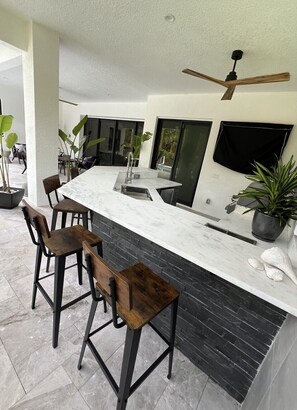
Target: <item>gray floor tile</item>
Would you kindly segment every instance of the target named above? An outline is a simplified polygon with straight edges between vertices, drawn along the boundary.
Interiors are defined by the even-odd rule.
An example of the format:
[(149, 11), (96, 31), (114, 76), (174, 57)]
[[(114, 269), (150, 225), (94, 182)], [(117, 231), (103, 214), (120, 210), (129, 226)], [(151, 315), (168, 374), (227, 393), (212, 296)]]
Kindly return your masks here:
[(10, 360), (1, 342), (0, 343), (0, 404), (0, 410), (5, 410), (9, 408), (22, 397), (26, 394), (16, 373)]
[(207, 383), (200, 402), (198, 406), (197, 410), (234, 410), (239, 409), (238, 403), (233, 399), (222, 389), (218, 385), (211, 381), (208, 381)]

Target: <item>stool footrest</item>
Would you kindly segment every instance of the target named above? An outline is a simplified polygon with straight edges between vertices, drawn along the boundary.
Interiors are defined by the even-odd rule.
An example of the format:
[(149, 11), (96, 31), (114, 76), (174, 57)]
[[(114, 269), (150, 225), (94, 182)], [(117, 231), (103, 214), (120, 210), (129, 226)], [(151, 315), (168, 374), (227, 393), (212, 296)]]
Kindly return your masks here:
[(87, 292), (73, 300), (62, 306), (61, 307), (61, 311), (62, 311), (76, 303), (83, 299), (91, 294), (91, 291), (89, 291)]
[(42, 294), (49, 305), (50, 305), (51, 309), (53, 309), (54, 305), (53, 301), (50, 297), (46, 291), (40, 283), (36, 283), (36, 285), (38, 289)]
[(150, 366), (134, 383), (130, 388), (129, 393), (129, 397), (142, 383), (151, 373), (163, 360), (170, 352), (171, 350), (169, 346)]
[[(42, 294), (52, 309), (53, 311), (54, 309), (54, 303), (44, 288), (40, 283), (36, 283), (36, 285), (38, 289)], [(89, 291), (87, 292), (73, 300), (62, 306), (60, 310), (62, 311), (76, 303), (83, 299), (91, 294), (91, 292)]]
[[(103, 360), (101, 356), (90, 339), (92, 336), (104, 328), (113, 323), (113, 318), (99, 327), (89, 334), (87, 339), (85, 343), (88, 345), (94, 357), (107, 379), (117, 396), (118, 396), (119, 392), (119, 387)], [(170, 341), (158, 330), (156, 326), (149, 322), (149, 324), (152, 328), (159, 336), (168, 346), (166, 349), (131, 386), (129, 390), (128, 397), (137, 389), (152, 372), (165, 358), (172, 351), (172, 347), (170, 347)]]
[(160, 331), (153, 323), (150, 322), (148, 323), (149, 325), (158, 335), (167, 345), (170, 345), (170, 342)]
[(103, 372), (110, 384), (117, 396), (118, 396), (119, 388), (119, 387), (109, 370), (98, 352), (91, 340), (88, 338), (87, 342), (86, 342), (90, 349), (93, 355)]
[(113, 322), (113, 319), (110, 320), (101, 326), (99, 327), (89, 334), (89, 338), (93, 336), (95, 334), (101, 330), (106, 327)]
[(50, 273), (49, 274), (38, 278), (38, 281), (42, 280), (54, 275), (56, 273), (54, 272)]

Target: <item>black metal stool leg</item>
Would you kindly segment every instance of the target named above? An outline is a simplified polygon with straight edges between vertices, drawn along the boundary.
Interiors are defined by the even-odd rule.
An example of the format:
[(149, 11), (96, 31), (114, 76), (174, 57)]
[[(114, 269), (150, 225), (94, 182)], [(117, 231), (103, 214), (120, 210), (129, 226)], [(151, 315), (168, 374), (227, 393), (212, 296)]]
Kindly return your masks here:
[(96, 313), (97, 305), (98, 305), (98, 301), (94, 300), (93, 299), (91, 307), (87, 324), (85, 332), (85, 334), (82, 346), (78, 364), (78, 370), (82, 369), (81, 368), (81, 365), (83, 358), (87, 342), (91, 329), (95, 313)]
[(54, 294), (53, 317), (53, 337), (52, 342), (53, 348), (56, 348), (58, 344), (58, 339), (60, 320), (62, 300), (63, 288), (64, 281), (65, 265), (65, 256), (61, 257), (55, 257), (55, 267), (54, 290)]
[(53, 210), (52, 216), (51, 229), (51, 230), (55, 230), (57, 218), (57, 211)]
[(65, 228), (66, 224), (67, 214), (67, 212), (62, 212), (61, 227), (61, 228)]
[(170, 340), (169, 349), (170, 347), (169, 360), (168, 373), (167, 378), (170, 379), (171, 377), (172, 367), (173, 357), (174, 347), (175, 337), (176, 325), (177, 313), (178, 303), (178, 299), (174, 300), (171, 306), (171, 319), (170, 336)]
[(82, 285), (82, 251), (78, 251), (76, 255), (77, 255), (77, 263), (78, 275), (78, 279), (79, 285)]
[(132, 330), (128, 327), (127, 327), (125, 343), (121, 375), (120, 380), (118, 397), (117, 410), (123, 410), (126, 408), (129, 395), (132, 378), (140, 339), (142, 328), (137, 330)]
[(50, 265), (51, 257), (47, 257), (46, 270), (46, 272), (49, 272)]
[(88, 228), (88, 213), (83, 213), (82, 215), (82, 219), (83, 225), (87, 230)]
[(35, 307), (36, 296), (37, 290), (37, 285), (39, 278), (40, 269), (42, 256), (42, 251), (40, 245), (37, 245), (36, 257), (35, 262), (35, 268), (34, 277), (33, 288), (32, 297), (31, 308), (34, 309)]

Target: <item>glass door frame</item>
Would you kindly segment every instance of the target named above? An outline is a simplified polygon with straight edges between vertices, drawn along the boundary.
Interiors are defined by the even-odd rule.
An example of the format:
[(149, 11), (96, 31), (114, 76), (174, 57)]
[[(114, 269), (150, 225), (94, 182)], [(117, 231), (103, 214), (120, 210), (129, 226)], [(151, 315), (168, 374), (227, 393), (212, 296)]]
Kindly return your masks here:
[[(156, 138), (154, 144), (153, 153), (151, 163), (151, 169), (157, 169), (157, 163), (160, 141), (161, 143), (161, 131), (163, 127), (164, 122), (168, 121), (168, 122), (172, 123), (172, 127), (176, 126), (180, 126), (177, 144), (174, 156), (172, 168), (170, 174), (170, 180), (175, 180), (176, 171), (178, 164), (178, 160), (180, 156), (180, 152), (183, 141), (185, 127), (188, 125), (194, 125), (209, 126), (209, 132), (208, 139), (209, 137), (212, 125), (212, 121), (208, 120), (190, 120), (176, 119), (162, 118), (158, 118), (158, 122), (156, 132)], [(200, 169), (196, 179), (196, 189), (198, 183), (202, 166), (204, 159), (205, 154), (207, 147), (208, 141), (207, 142), (203, 155)], [(195, 195), (196, 190), (194, 190), (191, 201), (186, 203), (182, 201), (178, 201), (187, 206), (191, 207), (193, 203)]]

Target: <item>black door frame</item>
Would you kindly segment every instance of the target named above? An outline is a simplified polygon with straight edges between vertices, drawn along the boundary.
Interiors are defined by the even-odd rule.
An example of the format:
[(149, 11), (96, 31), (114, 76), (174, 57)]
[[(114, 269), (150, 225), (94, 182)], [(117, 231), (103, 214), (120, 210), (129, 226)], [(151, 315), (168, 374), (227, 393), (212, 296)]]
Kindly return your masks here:
[[(174, 180), (178, 163), (177, 159), (179, 158), (180, 149), (183, 141), (184, 136), (184, 132), (186, 125), (192, 124), (199, 125), (204, 125), (209, 126), (209, 135), (211, 130), (212, 125), (212, 121), (200, 120), (182, 120), (163, 118), (158, 118), (158, 122), (157, 126), (156, 137), (154, 144), (153, 153), (151, 164), (151, 169), (156, 169), (159, 146), (161, 138), (161, 132), (162, 126), (164, 121), (168, 121), (176, 124), (180, 123), (180, 128), (177, 145), (175, 153), (172, 167), (170, 175), (170, 180)], [(208, 142), (208, 140), (203, 154), (202, 160), (201, 167), (197, 176), (195, 185), (197, 189), (197, 187), (204, 158)], [(195, 189), (192, 196), (191, 200), (188, 204), (183, 201), (179, 201), (180, 203), (190, 207), (192, 206), (195, 195), (196, 189)]]

